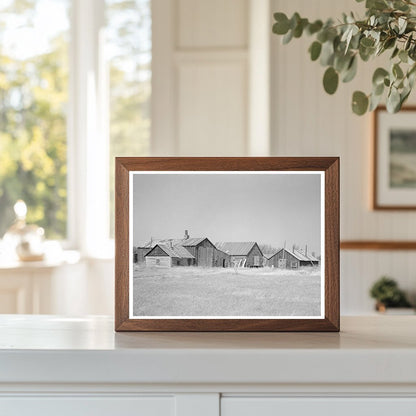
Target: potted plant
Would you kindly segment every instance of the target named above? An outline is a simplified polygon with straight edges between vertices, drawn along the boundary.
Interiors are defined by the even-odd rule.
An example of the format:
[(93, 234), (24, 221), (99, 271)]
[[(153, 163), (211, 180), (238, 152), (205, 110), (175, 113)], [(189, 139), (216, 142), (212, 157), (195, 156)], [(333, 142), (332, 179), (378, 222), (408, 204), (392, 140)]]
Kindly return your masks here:
[[(392, 113), (399, 111), (413, 89), (416, 76), (416, 0), (365, 0), (365, 18), (359, 19), (352, 12), (348, 14), (344, 13), (337, 21), (329, 19), (325, 22), (318, 20), (312, 22), (296, 13), (290, 18), (280, 11), (274, 14), (275, 22), (272, 29), (275, 34), (283, 36), (283, 43), (287, 44), (294, 38), (298, 38), (305, 34), (313, 36), (314, 40), (309, 47), (310, 58), (314, 61), (319, 61), (322, 66), (326, 68), (323, 78), (323, 85), (326, 92), (331, 95), (336, 92), (339, 82), (350, 82), (356, 75), (359, 61), (366, 62), (375, 57), (385, 54), (389, 54), (390, 65), (380, 67), (375, 70), (372, 80), (372, 90), (369, 94), (359, 91), (354, 91), (352, 99), (352, 111), (358, 115), (362, 115), (375, 109), (385, 94), (387, 110)], [(361, 4), (364, 0), (355, 0)]]
[(378, 280), (374, 283), (370, 290), (370, 296), (376, 300), (376, 304), (375, 307), (377, 311), (382, 312), (386, 312), (387, 308), (411, 308), (411, 305), (406, 297), (405, 293), (399, 288), (397, 283), (394, 279), (384, 276)]

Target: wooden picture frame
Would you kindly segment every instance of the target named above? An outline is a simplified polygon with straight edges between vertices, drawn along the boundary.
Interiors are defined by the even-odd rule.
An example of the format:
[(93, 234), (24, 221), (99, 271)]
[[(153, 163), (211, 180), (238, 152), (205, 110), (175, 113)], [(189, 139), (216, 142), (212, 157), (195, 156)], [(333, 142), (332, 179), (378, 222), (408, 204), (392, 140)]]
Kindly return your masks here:
[[(402, 140), (405, 147), (407, 140), (416, 159), (416, 123), (413, 122), (416, 118), (416, 106), (409, 106), (402, 108), (400, 112), (395, 114), (391, 114), (387, 112), (386, 107), (380, 106), (373, 113), (373, 186), (372, 205), (374, 210), (396, 210), (407, 211), (416, 209), (416, 172), (408, 169), (409, 164), (413, 165), (412, 161), (407, 159), (413, 155), (406, 150), (399, 151), (392, 148), (392, 140)], [(413, 137), (406, 137), (410, 134)], [(399, 137), (402, 133), (403, 138)]]
[[(221, 157), (217, 158), (145, 157), (120, 157), (116, 159), (115, 210), (115, 331), (339, 331), (340, 299), (339, 284), (339, 157), (247, 157), (239, 158)], [(307, 174), (314, 178), (316, 173), (320, 178), (320, 236), (324, 249), (321, 255), (322, 269), (316, 268), (320, 270), (321, 316), (291, 317), (272, 316), (267, 318), (246, 316), (227, 318), (211, 315), (201, 318), (170, 316), (153, 318), (153, 316), (135, 316), (131, 313), (133, 300), (133, 280), (130, 276), (138, 266), (133, 266), (133, 221), (136, 228), (134, 214), (137, 207), (133, 202), (146, 195), (138, 185), (143, 184), (150, 176), (144, 177), (146, 173), (158, 180), (157, 174), (169, 178), (168, 174), (183, 175), (187, 174), (199, 181), (198, 173), (210, 178), (214, 174), (225, 175), (221, 179), (239, 180), (241, 174), (241, 180), (272, 180), (280, 174), (281, 180), (299, 181), (307, 178)], [(150, 247), (156, 247), (169, 251), (167, 243), (158, 245), (151, 239)], [(151, 264), (159, 259), (146, 251), (147, 261)], [(261, 269), (236, 269), (252, 274)], [(229, 260), (232, 253), (224, 249), (221, 253)], [(263, 267), (272, 260), (261, 257)], [(302, 253), (309, 259), (313, 258), (306, 250)], [(272, 198), (277, 189), (268, 189)], [(270, 267), (271, 273), (278, 272), (277, 268)], [(176, 267), (175, 272), (186, 269)], [(298, 253), (294, 247), (292, 254)], [(237, 174), (234, 179), (230, 174)], [(232, 188), (228, 195), (233, 195)], [(234, 268), (237, 260), (233, 259)], [(268, 207), (271, 212), (274, 207)], [(141, 282), (139, 278), (134, 282)], [(141, 294), (141, 289), (136, 292)]]

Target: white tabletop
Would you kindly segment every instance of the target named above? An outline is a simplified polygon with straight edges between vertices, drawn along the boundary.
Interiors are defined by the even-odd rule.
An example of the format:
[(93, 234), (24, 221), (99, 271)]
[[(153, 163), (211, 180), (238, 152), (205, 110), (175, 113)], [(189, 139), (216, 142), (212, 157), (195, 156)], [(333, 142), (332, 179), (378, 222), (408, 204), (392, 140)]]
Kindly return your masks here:
[(105, 317), (91, 317), (69, 318), (54, 316), (36, 316), (2, 315), (0, 319), (0, 382), (67, 382), (158, 383), (353, 383), (416, 383), (416, 316), (392, 316), (344, 317), (341, 321), (341, 333), (114, 333), (112, 319)]

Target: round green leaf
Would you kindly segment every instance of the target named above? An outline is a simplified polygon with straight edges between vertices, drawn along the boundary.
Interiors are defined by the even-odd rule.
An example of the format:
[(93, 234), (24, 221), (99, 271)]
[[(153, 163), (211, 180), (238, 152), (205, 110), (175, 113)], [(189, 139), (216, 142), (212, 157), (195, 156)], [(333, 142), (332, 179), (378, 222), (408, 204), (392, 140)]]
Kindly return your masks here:
[(384, 83), (384, 79), (389, 75), (388, 71), (383, 68), (377, 68), (374, 73), (372, 78), (372, 82), (374, 86), (376, 86)]
[(381, 100), (382, 96), (383, 95), (379, 95), (371, 94), (370, 98), (369, 107), (369, 111), (371, 111), (375, 110), (378, 106)]
[(307, 30), (308, 34), (312, 35), (312, 34), (316, 33), (321, 30), (323, 26), (323, 22), (320, 20), (316, 20), (316, 21), (308, 25)]
[(320, 55), (322, 47), (322, 45), (320, 42), (316, 41), (314, 41), (311, 45), (309, 49), (311, 60), (314, 61), (318, 59)]
[(333, 67), (328, 67), (324, 74), (323, 83), (324, 88), (327, 93), (332, 95), (336, 92), (338, 85), (339, 80), (339, 76), (338, 74)]
[(327, 41), (323, 44), (320, 56), (320, 64), (323, 66), (329, 66), (333, 64), (334, 60), (334, 46), (332, 41)]
[(353, 56), (350, 61), (349, 66), (347, 70), (343, 75), (342, 81), (345, 83), (350, 82), (355, 76), (357, 72), (357, 60), (356, 56)]
[(408, 61), (408, 55), (407, 51), (403, 50), (401, 50), (398, 55), (401, 61), (405, 63), (409, 62)]
[(398, 54), (400, 50), (398, 49), (400, 48), (395, 47), (392, 54), (390, 59), (394, 59)]
[(289, 20), (285, 14), (280, 12), (274, 14), (274, 19), (275, 17), (276, 22), (273, 26), (273, 33), (277, 34), (282, 35), (286, 34), (289, 30), (290, 29), (290, 25)]
[(405, 44), (404, 49), (407, 50), (410, 48), (413, 38), (413, 33), (411, 33), (408, 37)]
[(283, 37), (282, 42), (284, 45), (289, 43), (292, 40), (293, 36), (293, 30), (289, 30)]
[(355, 91), (353, 94), (352, 101), (352, 109), (354, 113), (358, 115), (362, 115), (365, 114), (368, 108), (369, 104), (369, 100), (368, 98), (363, 92), (359, 91)]
[(394, 64), (392, 68), (392, 72), (395, 77), (395, 78), (399, 79), (403, 78), (404, 74), (399, 64)]
[(383, 45), (384, 49), (388, 49), (393, 47), (394, 45), (395, 47), (396, 42), (396, 38), (394, 37), (390, 38), (386, 38), (388, 39), (385, 41)]
[(392, 113), (396, 113), (400, 109), (401, 101), (401, 97), (399, 92), (396, 88), (392, 88), (390, 94), (388, 95), (386, 105), (388, 112)]
[(337, 72), (341, 73), (346, 70), (347, 70), (350, 65), (352, 57), (350, 53), (348, 54), (340, 53), (336, 53), (335, 55), (334, 62), (333, 66)]
[(371, 38), (363, 37), (360, 42), (361, 43), (359, 44), (365, 48), (370, 48), (374, 47), (375, 42), (374, 39)]
[(384, 83), (382, 83), (375, 86), (373, 86), (373, 95), (377, 96), (381, 96), (383, 94), (385, 86)]
[(366, 47), (364, 46), (360, 43), (359, 48), (359, 54), (361, 58), (364, 62), (367, 62), (370, 58), (370, 57), (374, 55), (376, 50), (373, 48)]

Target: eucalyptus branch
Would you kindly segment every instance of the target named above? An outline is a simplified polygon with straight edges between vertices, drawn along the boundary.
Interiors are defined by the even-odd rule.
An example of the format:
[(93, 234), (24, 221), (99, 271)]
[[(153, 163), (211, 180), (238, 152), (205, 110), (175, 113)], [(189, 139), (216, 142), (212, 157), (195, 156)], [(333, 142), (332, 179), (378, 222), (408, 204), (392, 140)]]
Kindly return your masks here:
[(387, 91), (386, 102), (389, 112), (398, 112), (414, 87), (416, 74), (416, 2), (409, 0), (365, 0), (366, 18), (357, 20), (352, 13), (346, 15), (334, 25), (334, 21), (330, 19), (325, 22), (319, 20), (312, 22), (296, 13), (290, 19), (283, 13), (274, 13), (275, 23), (273, 27), (273, 32), (283, 36), (283, 44), (289, 43), (293, 38), (298, 38), (307, 33), (315, 38), (309, 49), (310, 56), (313, 61), (319, 60), (320, 64), (326, 68), (323, 79), (324, 90), (329, 94), (334, 94), (338, 87), (339, 81), (349, 82), (356, 76), (358, 59), (366, 62), (384, 53), (391, 51), (391, 65), (387, 68), (377, 68), (373, 75), (372, 86), (372, 91), (369, 95), (357, 90), (353, 95), (352, 108), (355, 113), (361, 115), (376, 108)]

